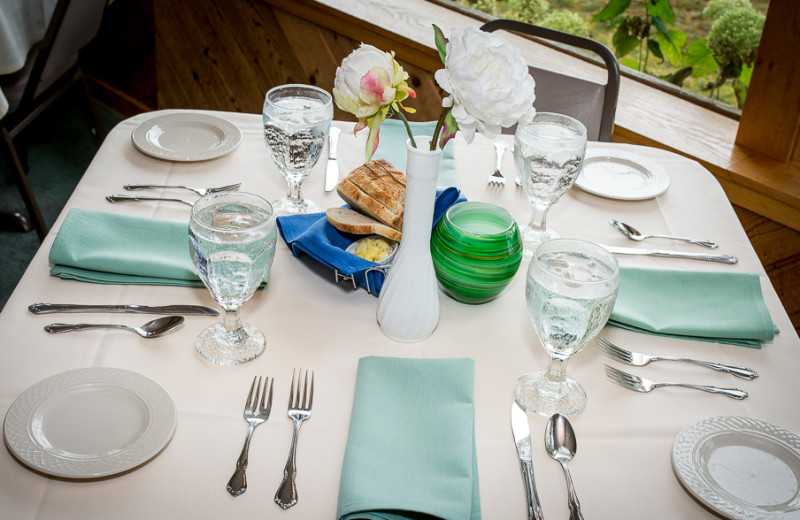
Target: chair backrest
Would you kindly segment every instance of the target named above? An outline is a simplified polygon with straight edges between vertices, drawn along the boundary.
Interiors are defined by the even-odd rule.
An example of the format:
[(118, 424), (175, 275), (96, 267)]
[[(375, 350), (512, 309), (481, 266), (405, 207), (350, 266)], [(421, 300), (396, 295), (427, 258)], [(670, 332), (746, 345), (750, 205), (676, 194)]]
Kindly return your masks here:
[(530, 65), (529, 69), (536, 83), (534, 104), (538, 112), (556, 112), (576, 118), (586, 126), (589, 140), (604, 141), (611, 141), (619, 89), (619, 65), (613, 52), (604, 45), (594, 40), (515, 20), (495, 19), (484, 24), (481, 29), (487, 32), (502, 30), (516, 32), (594, 52), (602, 59), (606, 66), (608, 79), (605, 84), (574, 76)]
[(9, 103), (9, 113), (13, 113), (21, 106), (28, 106), (42, 93), (57, 82), (67, 72), (77, 64), (79, 52), (96, 36), (99, 30), (107, 0), (58, 0), (47, 28), (44, 38), (31, 49), (24, 68), (2, 80), (2, 89)]

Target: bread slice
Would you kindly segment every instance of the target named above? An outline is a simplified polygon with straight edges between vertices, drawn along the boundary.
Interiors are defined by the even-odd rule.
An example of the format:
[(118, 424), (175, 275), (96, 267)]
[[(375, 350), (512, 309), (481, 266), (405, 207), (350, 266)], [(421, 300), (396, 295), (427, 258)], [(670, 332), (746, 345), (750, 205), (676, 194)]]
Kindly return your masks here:
[(327, 221), (335, 228), (343, 232), (360, 235), (369, 235), (376, 234), (395, 241), (400, 241), (401, 237), (401, 232), (383, 224), (372, 218), (349, 208), (335, 207), (327, 210), (326, 215)]
[(398, 231), (402, 230), (406, 183), (405, 175), (385, 159), (378, 159), (367, 162), (349, 173), (340, 183), (337, 188), (338, 195), (354, 209)]

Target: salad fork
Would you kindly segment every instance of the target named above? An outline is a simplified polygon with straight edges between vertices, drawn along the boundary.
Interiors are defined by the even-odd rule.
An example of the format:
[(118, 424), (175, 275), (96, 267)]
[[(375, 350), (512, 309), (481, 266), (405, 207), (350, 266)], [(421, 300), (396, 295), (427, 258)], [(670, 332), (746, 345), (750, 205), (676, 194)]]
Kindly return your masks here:
[(308, 379), (308, 371), (306, 369), (301, 391), (301, 378), (304, 371), (300, 370), (300, 374), (293, 373), (293, 377), (290, 392), (288, 410), (288, 416), (293, 422), (293, 434), (290, 452), (284, 471), (284, 476), (274, 498), (275, 501), (284, 511), (297, 503), (298, 497), (295, 481), (296, 473), (296, 449), (298, 436), (301, 425), (304, 421), (310, 418), (313, 399), (314, 381), (314, 374), (312, 370), (310, 385)]
[(711, 386), (691, 384), (667, 382), (655, 382), (648, 379), (621, 371), (608, 365), (604, 365), (607, 377), (612, 381), (634, 391), (647, 393), (657, 388), (668, 386), (676, 386), (696, 389), (712, 393), (721, 394), (734, 399), (742, 400), (748, 397), (748, 393), (742, 390), (734, 388), (723, 388)]
[[(251, 385), (244, 410), (243, 417), (248, 422), (249, 426), (245, 442), (242, 451), (236, 464), (236, 469), (227, 484), (227, 490), (233, 496), (238, 496), (245, 492), (247, 487), (246, 470), (248, 463), (249, 446), (252, 435), (256, 427), (267, 420), (271, 412), (274, 379), (266, 378), (262, 387), (260, 376), (256, 376)], [(269, 384), (269, 392), (266, 391)]]
[(651, 356), (626, 350), (600, 337), (596, 337), (596, 346), (604, 353), (613, 359), (634, 366), (644, 366), (655, 361), (674, 361), (691, 363), (731, 374), (737, 377), (750, 380), (755, 379), (759, 374), (753, 370), (743, 367), (732, 366), (719, 363), (663, 355), (657, 356)]
[(127, 184), (123, 186), (124, 189), (129, 190), (157, 189), (162, 188), (187, 189), (196, 193), (202, 197), (210, 193), (214, 193), (228, 191), (234, 191), (240, 189), (241, 183), (233, 184), (219, 187), (205, 188), (198, 188), (180, 185), (166, 185), (144, 184)]
[(494, 144), (496, 160), (496, 167), (494, 173), (489, 177), (488, 182), (491, 184), (505, 185), (505, 179), (501, 171), (502, 161), (504, 153), (508, 146), (505, 142), (495, 142)]

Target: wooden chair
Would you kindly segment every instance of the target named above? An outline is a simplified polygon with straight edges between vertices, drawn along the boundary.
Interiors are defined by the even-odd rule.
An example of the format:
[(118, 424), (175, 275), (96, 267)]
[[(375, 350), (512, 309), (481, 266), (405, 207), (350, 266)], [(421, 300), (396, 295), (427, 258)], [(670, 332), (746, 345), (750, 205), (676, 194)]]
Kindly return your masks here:
[(608, 74), (605, 84), (529, 65), (529, 69), (536, 83), (535, 91), (536, 97), (534, 104), (538, 112), (556, 112), (576, 118), (586, 126), (588, 139), (598, 141), (611, 141), (619, 89), (619, 65), (613, 52), (601, 43), (590, 39), (515, 20), (497, 19), (484, 23), (480, 30), (488, 32), (503, 30), (529, 35), (539, 39), (552, 41), (593, 52), (604, 61)]
[[(17, 72), (0, 77), (0, 86), (9, 103), (8, 114), (0, 120), (0, 132), (15, 179), (29, 215), (30, 220), (40, 239), (45, 238), (47, 227), (27, 177), (25, 156), (20, 154), (15, 144), (15, 138), (56, 100), (76, 83), (80, 83), (86, 98), (86, 106), (99, 137), (104, 139), (105, 131), (84, 75), (78, 65), (79, 52), (94, 38), (99, 30), (107, 0), (58, 0), (43, 39), (30, 50), (24, 67)], [(16, 213), (0, 212), (4, 218), (18, 218), (20, 230), (25, 230), (24, 222)], [(14, 228), (8, 222), (4, 222), (3, 228)]]

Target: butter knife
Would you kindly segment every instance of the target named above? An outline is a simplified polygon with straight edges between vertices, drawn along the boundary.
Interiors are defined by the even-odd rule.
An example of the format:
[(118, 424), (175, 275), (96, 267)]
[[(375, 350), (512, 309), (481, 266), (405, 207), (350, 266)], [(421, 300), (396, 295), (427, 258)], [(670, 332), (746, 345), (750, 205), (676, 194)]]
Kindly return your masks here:
[(45, 314), (62, 312), (69, 313), (92, 312), (127, 313), (159, 314), (170, 315), (180, 314), (185, 315), (196, 315), (215, 316), (221, 314), (218, 310), (213, 308), (196, 305), (177, 305), (155, 306), (133, 305), (95, 305), (73, 304), (35, 303), (28, 307), (29, 311), (34, 314)]
[(329, 133), (329, 151), (328, 158), (325, 181), (325, 191), (332, 191), (338, 185), (339, 177), (339, 170), (337, 158), (337, 148), (340, 131), (339, 127), (331, 127)]
[(712, 254), (683, 252), (655, 249), (643, 249), (597, 244), (614, 254), (637, 255), (641, 255), (678, 258), (709, 261), (730, 264), (734, 264), (738, 263), (738, 258), (734, 256), (725, 254)]
[(513, 436), (520, 461), (521, 469), (526, 492), (528, 507), (528, 520), (543, 520), (543, 515), (542, 510), (535, 484), (534, 474), (532, 462), (530, 432), (527, 415), (525, 411), (520, 408), (518, 404), (514, 400), (511, 407), (511, 424)]

